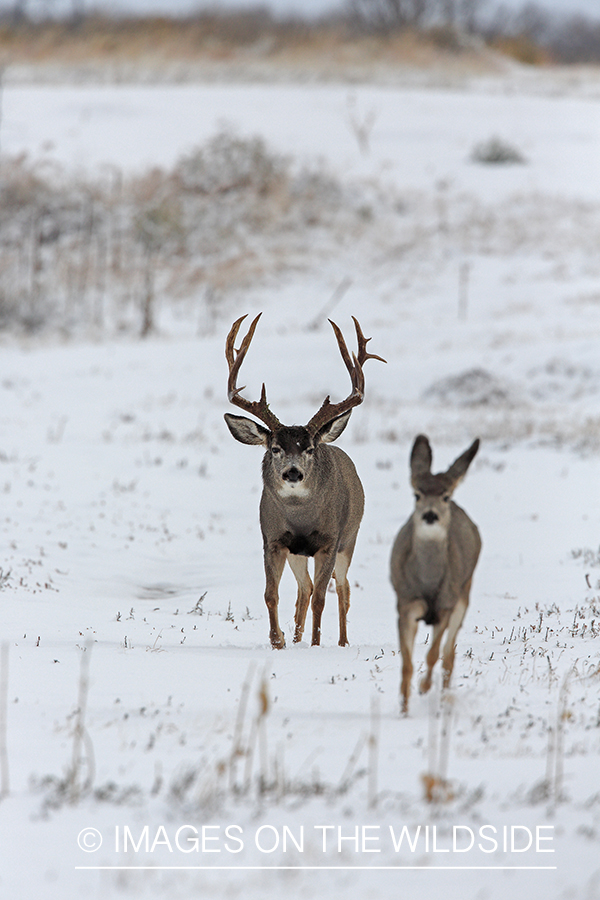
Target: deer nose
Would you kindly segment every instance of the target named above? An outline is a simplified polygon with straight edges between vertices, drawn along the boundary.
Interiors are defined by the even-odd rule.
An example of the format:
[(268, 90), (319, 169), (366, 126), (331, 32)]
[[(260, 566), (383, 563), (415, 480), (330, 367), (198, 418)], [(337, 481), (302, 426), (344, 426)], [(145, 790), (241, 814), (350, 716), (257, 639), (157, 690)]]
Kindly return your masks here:
[(282, 476), (284, 480), (294, 483), (301, 481), (304, 477), (302, 472), (296, 467), (292, 466), (291, 468), (283, 472)]
[(423, 514), (422, 518), (425, 522), (429, 524), (433, 524), (434, 522), (438, 521), (438, 517), (437, 513), (432, 510), (429, 510)]

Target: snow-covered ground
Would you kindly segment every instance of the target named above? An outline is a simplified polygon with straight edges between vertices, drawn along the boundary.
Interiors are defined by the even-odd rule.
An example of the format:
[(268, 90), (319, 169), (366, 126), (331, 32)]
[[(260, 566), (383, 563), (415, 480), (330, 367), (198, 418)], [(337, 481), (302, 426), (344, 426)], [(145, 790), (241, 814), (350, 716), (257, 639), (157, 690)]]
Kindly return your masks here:
[[(454, 189), (474, 191), (483, 198), (498, 198), (525, 191), (595, 200), (600, 197), (598, 146), (600, 127), (597, 95), (589, 99), (575, 71), (573, 95), (554, 96), (569, 89), (569, 81), (560, 86), (551, 72), (547, 77), (549, 97), (514, 93), (516, 83), (507, 78), (507, 91), (498, 75), (485, 81), (485, 89), (464, 92), (451, 89), (418, 90), (364, 85), (269, 85), (243, 84), (81, 87), (7, 86), (3, 97), (2, 144), (3, 153), (29, 152), (36, 157), (55, 159), (72, 167), (118, 166), (128, 172), (154, 165), (172, 165), (181, 154), (199, 145), (224, 125), (233, 125), (242, 135), (263, 134), (274, 149), (298, 159), (323, 158), (340, 174), (384, 178), (404, 189), (431, 189), (438, 180), (449, 181)], [(532, 164), (491, 170), (467, 164), (474, 145), (496, 134), (519, 148)], [(355, 126), (367, 128), (369, 155), (360, 155)], [(542, 79), (536, 69), (527, 76)]]
[[(338, 179), (367, 178), (399, 196), (398, 230), (370, 231), (287, 272), (227, 298), (211, 328), (198, 330), (198, 315), (174, 323), (164, 314), (160, 335), (144, 341), (1, 340), (0, 487), (2, 494), (2, 649), (7, 749), (2, 771), (0, 895), (7, 898), (144, 897), (344, 897), (579, 898), (600, 898), (600, 440), (600, 260), (600, 115), (597, 101), (580, 96), (512, 96), (497, 90), (450, 91), (300, 86), (185, 86), (164, 88), (6, 88), (3, 102), (2, 151), (57, 159), (70, 169), (167, 165), (227, 122), (301, 161), (322, 158)], [(289, 647), (277, 653), (269, 648), (258, 518), (261, 452), (233, 442), (226, 428), (224, 337), (235, 316), (264, 311), (241, 380), (254, 398), (265, 380), (271, 404), (283, 422), (306, 422), (325, 395), (346, 396), (348, 379), (328, 324), (309, 330), (343, 282), (332, 316), (350, 338), (353, 313), (388, 364), (366, 364), (367, 397), (339, 442), (356, 462), (368, 500), (351, 571), (350, 647), (338, 648), (335, 593), (326, 607), (321, 648), (290, 644), (296, 587), (286, 571), (279, 608)], [(449, 695), (413, 696), (409, 717), (399, 717), (396, 613), (387, 571), (391, 542), (412, 507), (407, 460), (413, 438), (421, 430), (430, 436), (439, 470), (479, 434), (483, 445), (456, 497), (478, 524), (484, 541)], [(469, 160), (474, 145), (495, 135), (515, 145), (528, 160), (521, 166), (483, 166)], [(425, 800), (425, 774), (438, 778), (436, 802)], [(414, 656), (421, 667), (428, 629), (421, 627)], [(369, 147), (360, 152), (356, 126), (369, 124)]]

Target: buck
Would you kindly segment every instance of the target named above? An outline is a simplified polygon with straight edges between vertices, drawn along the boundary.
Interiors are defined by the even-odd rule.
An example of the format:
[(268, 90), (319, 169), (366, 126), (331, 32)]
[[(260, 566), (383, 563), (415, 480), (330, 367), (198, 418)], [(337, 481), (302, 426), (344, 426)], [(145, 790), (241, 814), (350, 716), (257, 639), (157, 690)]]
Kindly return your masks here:
[[(240, 396), (245, 387), (237, 387), (237, 378), (260, 317), (260, 313), (252, 323), (238, 350), (234, 346), (244, 315), (234, 323), (226, 340), (226, 356), (229, 368), (228, 397), (231, 403), (258, 418), (267, 428), (244, 416), (225, 414), (225, 420), (233, 437), (244, 444), (263, 445), (265, 450), (262, 466), (263, 490), (260, 505), (260, 522), (263, 540), (266, 583), (265, 600), (269, 616), (271, 646), (278, 649), (285, 647), (285, 639), (278, 620), (279, 585), (287, 559), (297, 582), (294, 643), (302, 639), (308, 607), (312, 597), (312, 645), (320, 645), (322, 611), (330, 579), (335, 578), (339, 612), (339, 646), (348, 645), (346, 620), (350, 602), (350, 588), (347, 577), (364, 508), (363, 488), (353, 463), (345, 451), (329, 445), (343, 433), (354, 407), (363, 402), (364, 388), (363, 365), (367, 359), (382, 359), (366, 352), (367, 340), (354, 316), (359, 354), (350, 356), (341, 330), (331, 321), (342, 358), (351, 377), (352, 392), (340, 403), (331, 403), (328, 395), (306, 426), (284, 426), (268, 406), (264, 383), (259, 401), (249, 401)], [(314, 586), (308, 572), (308, 557), (314, 557)]]
[(456, 487), (463, 478), (479, 447), (479, 438), (443, 473), (431, 474), (432, 452), (427, 436), (419, 435), (414, 442), (410, 459), (411, 483), (415, 493), (415, 510), (396, 536), (391, 555), (391, 581), (397, 596), (399, 638), (402, 659), (401, 698), (402, 712), (407, 713), (413, 671), (412, 654), (419, 621), (433, 626), (431, 645), (426, 656), (427, 670), (420, 684), (420, 693), (430, 690), (433, 669), (440, 655), (440, 647), (445, 631), (447, 635), (442, 655), (443, 687), (448, 687), (453, 669), (456, 638), (468, 607), (472, 578), (481, 548), (481, 540), (477, 527), (465, 512), (451, 498)]

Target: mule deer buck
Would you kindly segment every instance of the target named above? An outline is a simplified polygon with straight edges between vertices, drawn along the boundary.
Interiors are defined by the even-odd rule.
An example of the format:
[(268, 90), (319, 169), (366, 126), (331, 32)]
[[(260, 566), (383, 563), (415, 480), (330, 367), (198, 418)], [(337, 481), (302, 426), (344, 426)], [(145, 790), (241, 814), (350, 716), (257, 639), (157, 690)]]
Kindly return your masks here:
[[(260, 504), (260, 521), (263, 539), (266, 582), (265, 597), (270, 623), (270, 641), (273, 648), (284, 648), (285, 639), (278, 620), (278, 591), (286, 559), (297, 581), (294, 642), (302, 640), (308, 606), (312, 596), (312, 645), (319, 645), (325, 596), (332, 574), (336, 583), (339, 611), (339, 646), (348, 645), (346, 619), (350, 601), (350, 590), (347, 575), (364, 509), (363, 489), (353, 463), (343, 450), (328, 445), (340, 436), (347, 424), (353, 408), (362, 403), (364, 394), (363, 365), (367, 359), (382, 359), (365, 351), (368, 340), (363, 335), (358, 321), (354, 318), (359, 354), (350, 356), (342, 333), (336, 324), (331, 322), (342, 358), (351, 377), (352, 392), (340, 403), (331, 403), (329, 395), (306, 426), (284, 426), (268, 406), (264, 383), (259, 401), (248, 401), (241, 396), (244, 387), (237, 387), (237, 376), (254, 334), (260, 313), (252, 323), (238, 350), (233, 347), (244, 316), (234, 322), (226, 341), (226, 356), (229, 367), (228, 396), (230, 402), (261, 420), (266, 428), (243, 416), (225, 414), (225, 420), (233, 437), (245, 444), (263, 445), (266, 449), (262, 465), (263, 491)], [(314, 587), (308, 572), (308, 557), (314, 557)]]
[(432, 452), (427, 436), (419, 435), (415, 440), (410, 457), (411, 483), (415, 493), (415, 510), (396, 537), (391, 554), (391, 580), (397, 596), (399, 637), (402, 660), (401, 698), (403, 713), (407, 714), (413, 668), (412, 655), (419, 619), (433, 626), (432, 641), (426, 657), (427, 671), (420, 684), (420, 693), (426, 693), (431, 685), (433, 668), (439, 657), (443, 634), (447, 632), (442, 658), (444, 688), (448, 686), (453, 669), (456, 637), (467, 609), (472, 578), (481, 548), (481, 539), (477, 528), (463, 509), (450, 499), (456, 487), (465, 475), (479, 447), (479, 438), (443, 473), (431, 474)]

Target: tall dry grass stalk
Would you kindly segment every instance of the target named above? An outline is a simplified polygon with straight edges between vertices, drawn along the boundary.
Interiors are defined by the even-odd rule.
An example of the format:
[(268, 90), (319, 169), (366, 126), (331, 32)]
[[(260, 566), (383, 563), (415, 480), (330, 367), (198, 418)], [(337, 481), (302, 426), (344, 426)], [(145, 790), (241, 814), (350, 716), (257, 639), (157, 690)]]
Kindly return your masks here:
[[(93, 748), (85, 725), (89, 687), (89, 673), (92, 645), (90, 642), (81, 652), (80, 671), (78, 689), (78, 700), (73, 737), (72, 757), (68, 780), (68, 787), (69, 801), (76, 804), (84, 792), (90, 790), (94, 776), (94, 763)], [(82, 782), (82, 772), (85, 764), (87, 771), (86, 778)]]
[(564, 678), (558, 694), (555, 724), (548, 727), (548, 746), (547, 750), (545, 787), (548, 797), (557, 805), (563, 798), (564, 770), (564, 746), (566, 725), (571, 716), (568, 706), (568, 701), (570, 686), (571, 670)]
[(377, 807), (378, 787), (379, 752), (380, 742), (381, 720), (379, 698), (373, 695), (371, 702), (370, 719), (370, 731), (368, 741), (368, 808), (373, 809)]
[(259, 789), (262, 794), (270, 788), (270, 772), (268, 750), (267, 719), (270, 709), (270, 700), (266, 676), (266, 672), (263, 672), (258, 695), (259, 707), (257, 717), (260, 764)]
[(454, 796), (454, 790), (448, 777), (452, 722), (453, 716), (453, 703), (451, 695), (447, 691), (435, 692), (431, 691), (429, 702), (428, 763), (428, 771), (421, 776), (426, 800), (430, 803), (446, 803), (452, 800)]
[(237, 794), (240, 790), (240, 786), (237, 781), (237, 761), (246, 755), (246, 749), (243, 742), (244, 725), (246, 716), (251, 684), (253, 680), (256, 668), (256, 664), (253, 661), (249, 666), (246, 676), (242, 685), (234, 730), (231, 755), (229, 762), (229, 791)]
[(9, 766), (7, 737), (8, 727), (8, 688), (9, 666), (9, 646), (7, 642), (3, 642), (0, 648), (0, 801), (9, 795)]

